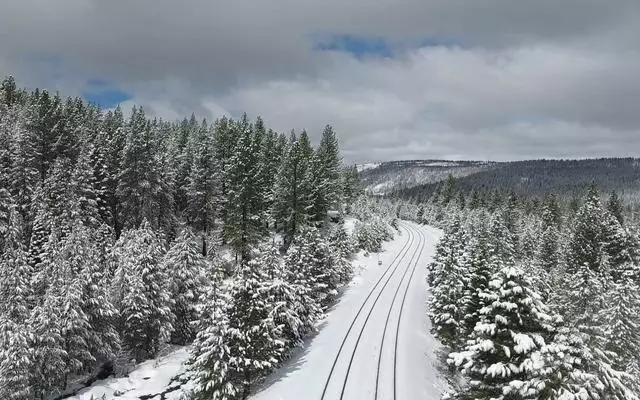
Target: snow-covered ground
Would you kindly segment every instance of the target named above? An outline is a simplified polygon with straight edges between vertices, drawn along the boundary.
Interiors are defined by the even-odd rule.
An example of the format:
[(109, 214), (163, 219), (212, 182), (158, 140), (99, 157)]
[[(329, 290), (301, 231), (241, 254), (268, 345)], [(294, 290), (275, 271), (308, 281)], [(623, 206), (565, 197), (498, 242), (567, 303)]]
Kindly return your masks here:
[[(72, 396), (71, 399), (86, 400), (101, 400), (104, 395), (105, 400), (115, 399), (126, 400), (139, 400), (141, 396), (161, 393), (173, 386), (177, 386), (178, 382), (173, 382), (173, 378), (184, 372), (184, 364), (188, 357), (188, 349), (183, 347), (163, 357), (142, 363), (126, 377), (118, 378), (110, 378), (97, 382), (91, 387), (79, 392), (76, 396)], [(180, 396), (180, 390), (166, 394), (166, 400), (177, 400)], [(158, 400), (160, 395), (149, 399)]]
[[(438, 400), (445, 386), (437, 371), (437, 342), (430, 333), (430, 327), (425, 304), (427, 293), (425, 267), (432, 257), (440, 230), (402, 221), (399, 235), (392, 241), (385, 244), (383, 252), (365, 257), (362, 251), (354, 261), (356, 275), (339, 302), (320, 324), (318, 333), (299, 349), (291, 360), (269, 378), (251, 400), (355, 399)], [(160, 393), (173, 386), (172, 378), (183, 372), (188, 353), (185, 347), (162, 358), (143, 363), (127, 378), (107, 379), (71, 398), (81, 400), (100, 399), (138, 399), (143, 395)], [(165, 395), (167, 400), (178, 400), (182, 391), (178, 390)]]

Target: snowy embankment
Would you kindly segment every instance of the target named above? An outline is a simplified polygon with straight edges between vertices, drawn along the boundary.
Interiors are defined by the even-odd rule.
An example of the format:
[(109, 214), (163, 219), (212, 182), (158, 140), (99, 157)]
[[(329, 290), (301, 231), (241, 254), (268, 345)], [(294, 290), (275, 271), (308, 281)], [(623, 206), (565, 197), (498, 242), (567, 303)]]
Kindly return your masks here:
[[(188, 358), (188, 348), (183, 347), (165, 356), (139, 364), (127, 377), (111, 378), (97, 382), (91, 387), (81, 391), (70, 399), (87, 400), (115, 399), (128, 400), (137, 400), (144, 399), (157, 400), (161, 398), (160, 393), (167, 392), (164, 399), (169, 400), (178, 400), (182, 394), (181, 390), (167, 391), (180, 385), (174, 379), (184, 372), (185, 364)], [(151, 397), (145, 396), (158, 395)]]
[[(362, 251), (353, 259), (355, 276), (344, 292), (340, 300), (318, 325), (318, 333), (306, 342), (283, 367), (270, 376), (252, 398), (253, 400), (350, 399), (370, 398), (407, 400), (418, 399), (435, 400), (440, 398), (444, 384), (437, 371), (438, 362), (436, 353), (439, 345), (430, 333), (430, 323), (427, 317), (425, 304), (428, 291), (425, 278), (426, 266), (432, 257), (440, 230), (403, 221), (396, 239), (384, 244), (384, 251), (366, 256)], [(162, 393), (179, 384), (172, 379), (184, 372), (188, 351), (183, 348), (164, 357), (143, 363), (126, 378), (109, 378), (71, 398), (82, 400), (101, 399), (104, 394), (106, 399), (161, 399), (160, 395), (152, 397), (145, 396)], [(163, 399), (179, 400), (184, 388), (167, 393)]]

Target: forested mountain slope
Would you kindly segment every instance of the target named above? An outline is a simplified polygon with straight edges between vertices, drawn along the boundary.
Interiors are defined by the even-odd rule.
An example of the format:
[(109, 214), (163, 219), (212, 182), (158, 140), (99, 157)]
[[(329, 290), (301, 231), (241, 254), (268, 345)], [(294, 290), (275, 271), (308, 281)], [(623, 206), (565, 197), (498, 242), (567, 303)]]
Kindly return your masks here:
[(450, 175), (457, 177), (461, 177), (480, 172), (490, 168), (494, 163), (470, 161), (417, 160), (410, 160), (406, 161), (391, 161), (378, 164), (364, 164), (359, 167), (362, 184), (367, 192), (378, 195), (388, 194), (396, 190), (409, 188), (426, 184), (436, 183), (444, 180)]
[(451, 173), (456, 179), (458, 188), (464, 192), (479, 190), (513, 191), (520, 195), (531, 196), (541, 196), (548, 193), (554, 193), (560, 197), (570, 198), (584, 195), (589, 185), (595, 182), (603, 192), (617, 191), (628, 200), (633, 199), (640, 190), (640, 160), (636, 158), (602, 158), (600, 159), (568, 160), (538, 160), (482, 163), (476, 162), (457, 162), (415, 161), (382, 163), (378, 167), (362, 171), (361, 176), (367, 190), (377, 194), (387, 194), (394, 189), (404, 196), (413, 197), (428, 198)]

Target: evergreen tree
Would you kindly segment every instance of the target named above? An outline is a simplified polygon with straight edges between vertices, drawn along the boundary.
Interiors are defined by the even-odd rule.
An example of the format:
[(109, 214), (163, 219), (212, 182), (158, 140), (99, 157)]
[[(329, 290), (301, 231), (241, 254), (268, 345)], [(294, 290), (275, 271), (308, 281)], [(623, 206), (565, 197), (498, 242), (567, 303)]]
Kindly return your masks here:
[(10, 158), (8, 175), (9, 191), (16, 204), (21, 215), (26, 224), (30, 224), (32, 220), (32, 215), (31, 206), (35, 191), (40, 179), (40, 173), (37, 160), (38, 155), (37, 142), (33, 141), (26, 125), (28, 122), (16, 120), (12, 123), (7, 124), (5, 129), (10, 129), (11, 140), (11, 144), (9, 148), (9, 156)]
[(328, 209), (337, 207), (342, 201), (342, 192), (340, 182), (341, 159), (338, 147), (338, 142), (332, 127), (328, 124), (323, 131), (321, 141), (312, 158), (312, 174), (313, 183), (312, 187), (313, 207), (312, 216), (315, 221), (323, 221), (326, 216)]
[(461, 368), (462, 372), (470, 378), (468, 386), (458, 394), (458, 398), (465, 399), (489, 398), (496, 399), (519, 399), (538, 398), (544, 388), (544, 383), (539, 376), (544, 365), (541, 361), (541, 351), (554, 333), (556, 320), (541, 301), (540, 296), (531, 289), (531, 286), (521, 270), (508, 266), (493, 276), (487, 289), (482, 292), (481, 296), (488, 304), (480, 310), (481, 319), (475, 326), (472, 337), (462, 352), (450, 354), (450, 362)]
[(303, 132), (298, 139), (292, 132), (277, 178), (275, 190), (276, 195), (275, 204), (275, 216), (279, 229), (283, 233), (285, 247), (288, 247), (301, 227), (309, 222), (312, 205), (312, 187), (311, 160), (312, 150), (306, 132)]
[(276, 325), (282, 326), (282, 338), (286, 343), (287, 348), (301, 344), (304, 336), (315, 329), (314, 325), (322, 312), (315, 300), (310, 296), (311, 292), (310, 288), (297, 284), (287, 272), (283, 260), (274, 244), (261, 246), (256, 257), (251, 260), (249, 268), (256, 270), (263, 271), (265, 275), (262, 279), (263, 288), (273, 309), (271, 313)]
[(358, 168), (354, 165), (344, 169), (342, 175), (342, 191), (344, 198), (345, 203), (349, 205), (353, 204), (360, 195), (362, 191), (360, 183), (360, 178), (357, 169)]
[(449, 174), (446, 180), (443, 185), (440, 200), (442, 205), (446, 205), (450, 203), (454, 198), (457, 193), (457, 183), (455, 178), (453, 175)]
[(120, 321), (119, 326), (123, 345), (134, 354), (136, 360), (145, 360), (156, 355), (163, 344), (167, 341), (172, 330), (173, 315), (171, 309), (173, 302), (169, 288), (169, 276), (160, 263), (162, 255), (162, 245), (148, 222), (144, 221), (139, 229), (127, 232), (120, 237), (114, 249), (118, 266), (114, 280), (114, 288), (115, 304), (119, 310)]
[(33, 349), (33, 362), (30, 376), (31, 380), (30, 384), (37, 398), (42, 398), (57, 393), (61, 390), (68, 371), (67, 363), (68, 355), (64, 348), (63, 328), (59, 318), (63, 303), (59, 294), (53, 291), (49, 291), (43, 304), (35, 307), (26, 323), (29, 327), (30, 342), (29, 347)]
[(82, 310), (86, 316), (91, 328), (88, 335), (87, 342), (92, 357), (98, 361), (113, 360), (120, 349), (120, 338), (116, 329), (118, 315), (108, 291), (108, 286), (111, 280), (108, 255), (112, 247), (111, 239), (112, 231), (104, 226), (98, 230), (91, 230), (82, 226), (76, 226), (72, 234), (67, 241), (70, 253), (68, 259), (76, 258), (80, 262), (78, 278), (82, 293)]
[(237, 383), (239, 370), (243, 367), (241, 359), (231, 352), (237, 350), (231, 347), (229, 340), (233, 333), (227, 311), (228, 303), (218, 292), (214, 291), (208, 297), (206, 317), (202, 329), (198, 333), (191, 350), (192, 356), (189, 367), (193, 375), (195, 399), (239, 399), (242, 387)]
[[(282, 147), (286, 142), (286, 138), (277, 134), (270, 130), (265, 134), (261, 144), (259, 163), (260, 161), (259, 172), (260, 176), (258, 181), (261, 185), (260, 190), (262, 193), (264, 206), (269, 214), (269, 220), (264, 222), (267, 226), (272, 225), (274, 221), (273, 210), (275, 197), (274, 188), (276, 179), (280, 166), (282, 154)], [(262, 120), (259, 117), (255, 124), (255, 131), (260, 132), (261, 127), (264, 129)]]
[(122, 112), (119, 105), (113, 112), (109, 111), (104, 118), (102, 124), (100, 134), (101, 138), (101, 142), (104, 146), (105, 160), (105, 171), (104, 182), (105, 188), (103, 196), (110, 219), (108, 223), (114, 231), (116, 237), (119, 237), (122, 229), (123, 223), (121, 215), (121, 206), (117, 191), (119, 184), (119, 179), (121, 172), (121, 165), (123, 152), (126, 144), (126, 135), (124, 119)]
[(195, 337), (195, 324), (200, 318), (198, 305), (202, 301), (204, 288), (206, 283), (205, 275), (206, 267), (206, 261), (197, 247), (193, 236), (188, 229), (184, 229), (164, 257), (162, 268), (172, 278), (171, 295), (173, 300), (172, 311), (175, 317), (171, 339), (172, 343), (189, 344)]
[(556, 198), (554, 194), (550, 194), (545, 197), (543, 204), (542, 217), (542, 222), (544, 227), (547, 228), (553, 226), (557, 228), (561, 225), (561, 212)]
[(615, 189), (611, 194), (607, 203), (607, 209), (618, 221), (622, 226), (624, 223), (623, 210), (623, 206), (621, 201)]
[(233, 155), (226, 173), (227, 188), (225, 204), (225, 217), (223, 231), (225, 242), (229, 243), (243, 261), (248, 259), (250, 246), (254, 245), (266, 232), (264, 221), (266, 217), (266, 210), (264, 200), (264, 191), (260, 191), (263, 183), (258, 180), (262, 177), (259, 172), (260, 162), (256, 162), (255, 157), (259, 152), (260, 144), (258, 135), (252, 133), (252, 128), (248, 121), (244, 120), (237, 123), (236, 128), (239, 132), (236, 144), (233, 148)]
[(316, 228), (308, 227), (301, 234), (298, 239), (289, 249), (285, 258), (286, 271), (289, 276), (288, 281), (310, 289), (309, 295), (318, 303), (324, 306), (328, 306), (337, 293), (337, 289), (340, 282), (340, 272), (333, 263), (333, 259), (328, 245), (324, 241)]
[(187, 182), (187, 213), (188, 219), (196, 230), (203, 232), (201, 238), (203, 255), (207, 256), (207, 238), (210, 232), (213, 228), (216, 212), (215, 196), (218, 182), (219, 175), (213, 155), (214, 149), (214, 144), (210, 132), (203, 127), (195, 133), (192, 164)]
[(173, 200), (169, 185), (163, 180), (159, 160), (156, 156), (154, 134), (155, 128), (153, 124), (148, 121), (142, 109), (134, 107), (129, 123), (126, 127), (127, 133), (126, 142), (123, 152), (121, 170), (118, 180), (117, 194), (122, 207), (122, 217), (126, 228), (137, 228), (145, 218), (154, 228), (168, 228), (169, 222), (165, 219), (171, 217), (162, 212), (172, 209)]
[(226, 316), (221, 318), (224, 322), (217, 322), (206, 334), (200, 335), (197, 345), (201, 352), (196, 353), (194, 365), (197, 378), (196, 397), (203, 399), (247, 399), (255, 382), (276, 366), (285, 349), (282, 337), (282, 327), (276, 324), (273, 313), (273, 304), (269, 303), (270, 297), (262, 282), (264, 280), (263, 271), (245, 266), (238, 274), (231, 285), (229, 296), (231, 302), (226, 311)]
[[(555, 305), (577, 338), (589, 350), (582, 353), (582, 361), (585, 371), (595, 376), (598, 380), (602, 398), (626, 399), (628, 394), (633, 392), (627, 385), (631, 379), (628, 375), (621, 371), (615, 369), (616, 353), (608, 349), (608, 339), (609, 323), (606, 306), (608, 301), (606, 293), (611, 289), (611, 285), (602, 272), (593, 270), (587, 264), (583, 264), (573, 272), (565, 274), (563, 283), (554, 300)], [(600, 256), (605, 261), (599, 264), (605, 270), (609, 269), (606, 256)]]
[(569, 271), (573, 271), (584, 264), (595, 271), (602, 271), (602, 255), (606, 255), (616, 270), (621, 264), (632, 260), (632, 254), (628, 253), (634, 249), (628, 249), (626, 235), (615, 218), (602, 206), (597, 189), (594, 184), (590, 189), (586, 200), (582, 207), (577, 212), (573, 226), (573, 231), (569, 245), (567, 258)]
[(9, 107), (13, 106), (14, 104), (19, 103), (22, 99), (23, 94), (17, 87), (14, 76), (8, 75), (10, 76), (5, 77), (0, 84), (0, 103)]
[(201, 130), (207, 131), (206, 125), (198, 126), (196, 118), (193, 113), (188, 121), (186, 118), (179, 124), (178, 133), (175, 138), (174, 148), (176, 163), (176, 178), (174, 182), (175, 202), (176, 211), (181, 212), (187, 208), (189, 194), (188, 193), (188, 184), (194, 162), (194, 154), (197, 150), (198, 146), (205, 143), (199, 143), (202, 134)]
[(469, 272), (466, 265), (461, 262), (464, 249), (465, 233), (460, 224), (460, 220), (456, 217), (451, 226), (446, 230), (445, 234), (437, 246), (433, 261), (429, 266), (429, 278), (433, 295), (429, 302), (429, 315), (434, 327), (434, 334), (447, 346), (454, 349), (459, 349), (463, 342), (462, 332), (465, 328), (465, 306), (463, 302)]
[(489, 230), (490, 244), (492, 251), (496, 257), (506, 262), (514, 261), (516, 256), (515, 247), (513, 240), (514, 235), (509, 229), (504, 219), (500, 214), (495, 214), (490, 223)]
[(637, 284), (629, 277), (624, 277), (618, 281), (614, 283), (609, 293), (604, 310), (605, 324), (608, 328), (609, 335), (606, 349), (615, 353), (614, 368), (620, 371), (626, 371), (635, 375), (636, 381), (640, 383), (640, 337), (640, 332), (637, 320), (637, 316), (640, 311), (640, 291)]
[(33, 272), (28, 262), (28, 257), (23, 245), (22, 234), (22, 221), (19, 213), (15, 206), (10, 210), (9, 223), (5, 238), (5, 249), (4, 253), (0, 254), (0, 317), (5, 318), (16, 323), (23, 322), (29, 314), (31, 300), (31, 293), (30, 280)]
[(347, 233), (343, 226), (337, 226), (330, 232), (329, 239), (329, 244), (334, 260), (333, 262), (338, 272), (341, 284), (349, 281), (353, 274), (353, 266), (351, 260), (352, 255), (356, 250), (357, 246), (354, 238)]
[(481, 317), (481, 311), (486, 304), (483, 294), (489, 289), (489, 284), (493, 274), (501, 269), (501, 261), (496, 257), (491, 255), (489, 246), (485, 237), (481, 237), (471, 239), (466, 246), (460, 261), (461, 264), (460, 271), (468, 271), (468, 277), (465, 277), (465, 284), (462, 295), (462, 301), (463, 307), (462, 311), (464, 322), (463, 331), (466, 336), (470, 336)]
[(29, 335), (28, 328), (24, 323), (20, 324), (13, 323), (6, 321), (0, 314), (0, 326), (2, 326), (2, 332), (0, 332), (0, 395), (3, 399), (12, 400), (32, 400), (34, 397), (33, 388), (31, 385), (31, 377), (34, 371), (33, 358), (33, 353), (29, 343)]

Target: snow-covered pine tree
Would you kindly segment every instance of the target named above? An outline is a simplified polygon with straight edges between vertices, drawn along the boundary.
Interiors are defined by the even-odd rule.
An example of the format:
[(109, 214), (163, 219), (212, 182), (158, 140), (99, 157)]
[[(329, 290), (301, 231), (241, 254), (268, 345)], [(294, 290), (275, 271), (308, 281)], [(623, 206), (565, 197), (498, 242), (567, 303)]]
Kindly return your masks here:
[(33, 358), (33, 353), (29, 343), (29, 335), (28, 326), (24, 323), (18, 324), (7, 321), (0, 315), (0, 326), (2, 327), (0, 333), (0, 397), (9, 400), (30, 400), (34, 399), (33, 389), (31, 385), (32, 378), (31, 377), (34, 371)]
[(569, 271), (574, 271), (582, 266), (587, 266), (594, 271), (601, 271), (600, 264), (602, 251), (605, 244), (604, 230), (603, 227), (604, 223), (603, 218), (604, 212), (596, 185), (591, 185), (587, 198), (585, 202), (577, 212), (573, 226), (572, 236), (569, 245), (567, 260)]
[(73, 170), (71, 177), (68, 197), (73, 200), (73, 204), (67, 203), (66, 206), (70, 208), (73, 213), (73, 221), (80, 221), (87, 227), (97, 228), (101, 222), (101, 215), (99, 207), (100, 197), (100, 193), (96, 189), (99, 185), (95, 175), (90, 157), (91, 153), (90, 147), (81, 149)]
[(203, 256), (208, 254), (207, 239), (213, 228), (216, 212), (215, 194), (220, 176), (216, 168), (215, 160), (213, 155), (214, 149), (214, 145), (211, 132), (203, 127), (197, 131), (193, 139), (194, 145), (192, 163), (187, 181), (187, 207), (186, 214), (190, 223), (197, 231), (202, 232), (201, 239)]
[(227, 339), (230, 335), (229, 328), (228, 308), (230, 304), (227, 286), (223, 283), (221, 271), (213, 271), (209, 283), (202, 306), (201, 318), (197, 325), (197, 333), (190, 350), (189, 370), (193, 377), (194, 386), (193, 397), (197, 399), (227, 399), (237, 395), (239, 389), (230, 381), (233, 377), (238, 363), (238, 358), (233, 357)]
[(179, 125), (178, 131), (171, 140), (171, 147), (170, 151), (175, 161), (175, 170), (174, 191), (175, 205), (177, 213), (182, 213), (187, 208), (188, 202), (188, 183), (192, 168), (194, 155), (199, 145), (198, 141), (200, 134), (199, 129), (203, 128), (206, 133), (207, 129), (206, 125), (202, 126), (198, 125), (195, 115), (193, 113), (189, 119), (184, 118)]
[(32, 300), (32, 296), (30, 284), (31, 277), (33, 272), (28, 261), (28, 255), (24, 249), (23, 242), (22, 219), (16, 204), (9, 209), (9, 223), (4, 238), (5, 250), (0, 256), (0, 316), (17, 323), (25, 320), (28, 315)]
[(562, 221), (562, 214), (557, 200), (555, 194), (550, 194), (545, 197), (543, 202), (542, 213), (541, 212), (542, 223), (545, 229), (551, 226), (555, 226), (557, 228), (561, 225)]
[(200, 319), (199, 305), (202, 301), (206, 284), (206, 261), (195, 242), (195, 236), (186, 228), (181, 232), (165, 255), (162, 264), (161, 269), (165, 271), (172, 281), (170, 288), (171, 296), (173, 300), (172, 311), (175, 317), (173, 325), (174, 330), (171, 335), (171, 342), (184, 345), (189, 343), (194, 339), (196, 331), (196, 322)]
[(503, 265), (500, 259), (491, 254), (486, 235), (479, 234), (470, 239), (466, 245), (462, 256), (460, 260), (460, 271), (467, 271), (469, 276), (463, 277), (465, 285), (463, 290), (461, 302), (463, 307), (461, 311), (464, 319), (461, 334), (468, 338), (472, 334), (477, 322), (481, 319), (481, 311), (487, 304), (483, 295), (489, 288), (489, 284), (494, 273), (500, 270)]
[(141, 361), (155, 356), (168, 339), (173, 328), (172, 323), (174, 318), (171, 309), (173, 303), (169, 285), (170, 281), (167, 271), (163, 270), (161, 263), (163, 249), (160, 241), (148, 222), (144, 220), (140, 228), (123, 233), (114, 247), (115, 258), (118, 265), (113, 284), (114, 302), (119, 311), (119, 328), (123, 346), (133, 353), (136, 360)]
[(60, 123), (62, 107), (61, 100), (58, 95), (52, 97), (47, 90), (35, 90), (30, 96), (26, 110), (25, 125), (29, 138), (28, 140), (33, 143), (35, 152), (33, 154), (32, 165), (38, 172), (40, 181), (44, 181), (48, 174), (49, 169), (52, 165), (55, 159), (54, 146), (58, 138), (59, 131), (58, 124)]
[(599, 269), (594, 271), (588, 264), (584, 264), (564, 274), (563, 281), (551, 298), (552, 304), (563, 317), (568, 327), (578, 342), (582, 343), (587, 350), (582, 352), (583, 371), (596, 377), (599, 382), (601, 398), (628, 399), (627, 395), (634, 392), (628, 385), (634, 383), (632, 377), (614, 367), (616, 360), (616, 353), (608, 349), (609, 325), (607, 305), (608, 301), (607, 294), (613, 284), (606, 274), (609, 268), (606, 255), (601, 254), (597, 264)]
[(300, 343), (305, 335), (314, 330), (314, 325), (322, 312), (316, 300), (312, 297), (310, 288), (301, 285), (288, 279), (293, 278), (285, 269), (284, 261), (279, 254), (277, 247), (274, 243), (260, 246), (257, 256), (250, 263), (253, 268), (264, 271), (268, 279), (264, 281), (264, 288), (270, 297), (273, 308), (272, 314), (277, 325), (282, 326), (282, 336), (289, 348)]
[(31, 204), (40, 179), (36, 161), (37, 153), (36, 143), (32, 142), (24, 121), (20, 121), (16, 116), (15, 122), (8, 125), (5, 129), (10, 129), (11, 141), (11, 145), (9, 148), (9, 154), (11, 158), (11, 164), (8, 172), (9, 190), (14, 202), (18, 205), (18, 209), (23, 219), (27, 224), (32, 222)]
[(607, 210), (616, 218), (618, 222), (622, 225), (624, 224), (623, 209), (623, 204), (615, 190), (611, 192), (611, 193), (606, 206)]
[(465, 238), (465, 232), (461, 225), (459, 217), (456, 217), (443, 236), (436, 249), (436, 254), (432, 262), (429, 266), (429, 279), (433, 294), (429, 302), (429, 316), (433, 324), (434, 334), (447, 346), (453, 349), (460, 349), (464, 341), (465, 320), (465, 306), (462, 301), (465, 295), (465, 289), (468, 284), (469, 271), (465, 270), (467, 266), (463, 261)]
[(82, 310), (86, 315), (91, 327), (87, 341), (92, 356), (99, 362), (109, 360), (113, 360), (120, 349), (120, 338), (116, 329), (116, 325), (118, 316), (109, 293), (109, 285), (111, 280), (109, 255), (112, 245), (111, 239), (112, 235), (111, 229), (104, 225), (98, 230), (92, 230), (80, 225), (75, 228), (69, 238), (68, 243), (75, 246), (69, 250), (78, 256), (82, 263), (79, 273), (79, 280), (82, 291)]
[(341, 225), (337, 225), (330, 231), (328, 240), (331, 251), (333, 255), (335, 268), (337, 269), (340, 279), (340, 283), (344, 284), (350, 280), (353, 274), (352, 256), (357, 249), (357, 244), (354, 237), (348, 234), (345, 228)]
[(545, 271), (549, 273), (558, 269), (563, 258), (561, 253), (560, 242), (560, 234), (557, 228), (553, 225), (546, 227), (539, 239), (535, 260), (536, 264), (540, 266)]
[(225, 202), (225, 216), (223, 230), (223, 237), (226, 243), (229, 243), (242, 260), (248, 260), (250, 247), (256, 244), (265, 233), (267, 227), (264, 222), (267, 214), (264, 201), (265, 195), (262, 183), (258, 180), (262, 177), (259, 170), (261, 162), (254, 160), (260, 149), (259, 135), (253, 133), (253, 129), (244, 115), (243, 120), (234, 124), (238, 132), (238, 137), (234, 147), (232, 156), (225, 177), (227, 188)]
[(25, 320), (29, 317), (31, 300), (30, 289), (31, 268), (28, 262), (28, 256), (23, 246), (22, 233), (22, 219), (17, 207), (13, 204), (8, 211), (8, 217), (9, 221), (4, 240), (5, 250), (0, 256), (0, 397), (12, 400), (32, 400), (32, 390), (30, 386), (30, 378), (34, 367), (32, 353), (29, 342), (29, 332)]
[(279, 231), (283, 233), (285, 249), (289, 246), (302, 226), (309, 222), (312, 205), (312, 188), (311, 159), (313, 151), (305, 131), (298, 138), (293, 131), (286, 148), (276, 181), (274, 192), (276, 196), (274, 206), (274, 215)]
[(449, 362), (462, 370), (463, 374), (469, 377), (469, 384), (455, 394), (457, 399), (526, 399), (537, 398), (545, 387), (540, 375), (543, 367), (541, 349), (552, 339), (557, 321), (541, 301), (539, 295), (532, 290), (531, 285), (521, 270), (509, 265), (493, 276), (487, 289), (481, 293), (487, 305), (480, 310), (481, 318), (475, 327), (472, 337), (463, 350), (450, 355)]
[[(261, 190), (263, 193), (263, 202), (268, 214), (268, 219), (264, 221), (266, 226), (272, 226), (274, 222), (273, 209), (275, 196), (274, 189), (276, 179), (281, 162), (282, 152), (282, 147), (286, 142), (286, 138), (282, 134), (282, 143), (280, 135), (270, 130), (265, 133), (261, 144), (259, 162), (260, 162), (259, 171), (260, 176), (258, 180), (261, 184)], [(259, 117), (255, 124), (255, 129), (258, 133), (261, 128), (264, 129), (264, 123)]]
[(9, 75), (4, 78), (0, 84), (0, 104), (1, 104), (10, 108), (19, 103), (24, 95), (24, 91), (18, 89), (14, 77)]
[(231, 158), (234, 154), (234, 150), (239, 132), (236, 128), (234, 122), (226, 117), (223, 117), (215, 121), (213, 129), (214, 151), (214, 159), (216, 163), (216, 168), (219, 178), (218, 177), (219, 195), (217, 201), (218, 216), (222, 221), (226, 221), (226, 202), (229, 183), (227, 179), (229, 169), (231, 165)]
[(285, 259), (285, 266), (286, 272), (289, 276), (289, 281), (308, 288), (311, 296), (316, 302), (324, 307), (328, 306), (335, 297), (340, 281), (340, 272), (336, 267), (328, 245), (320, 234), (317, 228), (307, 227), (302, 232), (287, 253)]
[(530, 218), (520, 218), (518, 224), (517, 230), (519, 238), (516, 242), (518, 243), (517, 252), (520, 258), (520, 260), (528, 262), (532, 261), (535, 257), (538, 246), (539, 239), (541, 235), (541, 225), (537, 218), (532, 217)]
[(342, 199), (342, 191), (340, 179), (341, 163), (341, 157), (339, 151), (338, 142), (332, 127), (327, 124), (322, 133), (322, 137), (319, 145), (313, 155), (312, 162), (312, 171), (313, 178), (312, 192), (313, 201), (312, 216), (315, 221), (323, 221), (329, 209), (336, 208), (341, 205)]
[(120, 174), (118, 178), (117, 196), (121, 205), (122, 220), (127, 228), (137, 228), (145, 218), (154, 228), (166, 228), (165, 219), (168, 215), (162, 215), (162, 211), (171, 209), (172, 197), (167, 182), (163, 181), (163, 175), (156, 152), (156, 143), (157, 137), (154, 137), (155, 126), (147, 119), (142, 108), (133, 107), (130, 120), (126, 127), (126, 143), (123, 151)]
[(427, 266), (429, 273), (428, 280), (431, 286), (439, 286), (443, 280), (448, 280), (449, 278), (446, 272), (451, 268), (450, 265), (456, 264), (462, 254), (466, 240), (466, 232), (462, 225), (460, 216), (456, 215), (449, 226), (445, 228), (444, 234), (441, 238), (436, 247), (435, 255), (432, 262)]
[(278, 325), (274, 318), (272, 299), (264, 283), (266, 276), (255, 264), (251, 266), (245, 263), (230, 285), (229, 297), (231, 302), (219, 318), (221, 320), (199, 335), (196, 340), (193, 366), (196, 378), (196, 399), (246, 399), (256, 381), (277, 366), (286, 349), (282, 334), (282, 326)]
[(117, 193), (119, 182), (121, 163), (121, 158), (126, 142), (126, 136), (124, 118), (120, 106), (116, 106), (115, 110), (107, 112), (102, 121), (100, 128), (101, 143), (105, 146), (103, 150), (105, 154), (105, 174), (104, 178), (105, 188), (103, 195), (110, 219), (107, 223), (113, 230), (116, 237), (119, 237), (123, 223), (121, 215), (121, 205)]
[[(347, 167), (342, 171), (342, 191), (344, 200), (347, 206), (350, 207), (355, 201), (362, 193), (362, 187), (361, 189), (360, 179), (357, 168), (354, 164), (353, 166)], [(344, 211), (350, 212), (352, 210), (350, 208)]]
[(507, 263), (516, 260), (516, 248), (513, 240), (514, 236), (513, 232), (510, 231), (503, 217), (496, 213), (491, 220), (489, 228), (489, 234), (491, 250), (495, 256)]
[(614, 282), (607, 296), (604, 310), (604, 323), (608, 330), (606, 350), (611, 351), (616, 355), (613, 366), (616, 370), (625, 371), (632, 375), (636, 386), (640, 384), (640, 327), (638, 323), (638, 315), (640, 315), (640, 289), (635, 281), (629, 276), (625, 276)]
[(68, 355), (65, 350), (64, 338), (62, 332), (63, 328), (59, 317), (62, 311), (63, 298), (53, 290), (49, 290), (43, 304), (35, 307), (32, 311), (27, 321), (29, 336), (29, 347), (33, 349), (32, 356), (33, 363), (30, 375), (30, 383), (36, 398), (42, 398), (59, 393), (63, 388), (63, 384), (68, 371)]
[(59, 161), (54, 164), (46, 180), (39, 185), (35, 192), (31, 208), (33, 216), (32, 230), (29, 243), (30, 261), (37, 273), (40, 268), (42, 262), (46, 255), (47, 242), (52, 234), (57, 237), (64, 236), (70, 229), (74, 218), (68, 205), (73, 200), (69, 188), (71, 177), (72, 165), (68, 162)]

